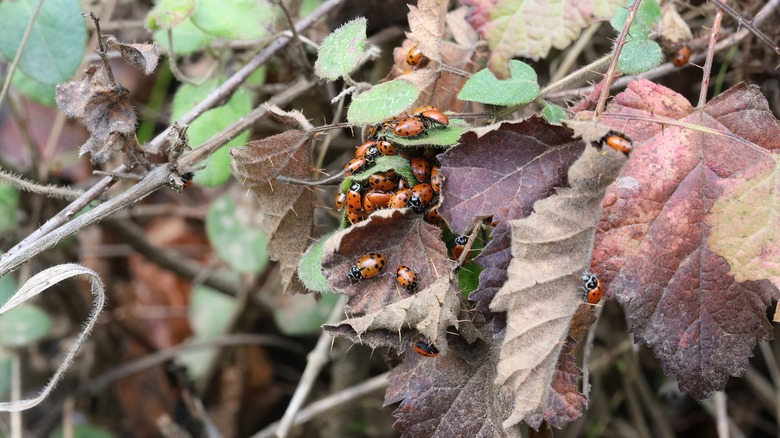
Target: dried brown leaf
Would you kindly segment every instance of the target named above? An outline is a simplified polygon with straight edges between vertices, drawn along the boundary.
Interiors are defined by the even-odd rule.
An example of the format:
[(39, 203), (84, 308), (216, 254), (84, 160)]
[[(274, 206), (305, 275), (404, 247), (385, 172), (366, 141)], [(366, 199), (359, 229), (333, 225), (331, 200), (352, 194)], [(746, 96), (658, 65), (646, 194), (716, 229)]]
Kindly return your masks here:
[(289, 126), (301, 129), (305, 131), (310, 131), (313, 127), (300, 110), (285, 111), (275, 105), (270, 105), (266, 103), (264, 106), (275, 119)]
[(108, 82), (103, 65), (92, 65), (87, 69), (85, 77), (81, 80), (58, 85), (56, 89), (56, 104), (69, 117), (77, 118), (88, 130), (90, 137), (80, 150), (80, 155), (90, 153), (92, 164), (104, 164), (116, 152), (125, 151), (132, 160), (138, 159), (141, 153), (135, 134), (137, 118), (129, 99), (129, 91), (117, 83), (115, 87)]
[(159, 48), (156, 42), (149, 44), (127, 44), (119, 42), (113, 35), (106, 35), (105, 39), (107, 46), (111, 49), (119, 51), (122, 57), (136, 67), (143, 71), (145, 75), (150, 75), (155, 71), (159, 62), (160, 53)]
[(407, 33), (407, 38), (415, 42), (422, 53), (428, 58), (437, 62), (441, 62), (441, 43), (445, 34), (446, 16), (446, 12), (449, 2), (446, 0), (418, 0), (417, 6), (409, 5), (410, 11), (408, 15), (408, 20), (411, 31)]
[[(298, 283), (294, 275), (299, 261), (309, 243), (309, 236), (313, 222), (312, 191), (306, 187), (281, 183), (274, 178), (281, 175), (301, 179), (309, 179), (312, 162), (312, 153), (311, 134), (303, 131), (291, 130), (271, 137), (251, 142), (245, 147), (231, 149), (232, 165), (234, 173), (241, 183), (250, 188), (258, 198), (263, 212), (263, 227), (269, 238), (269, 251), (273, 260), (278, 260), (281, 265), (282, 285), (284, 291)], [(297, 287), (296, 290), (303, 291), (304, 287)]]
[[(446, 247), (440, 237), (441, 229), (423, 221), (422, 217), (406, 209), (376, 211), (366, 220), (339, 232), (329, 239), (325, 246), (323, 260), (323, 273), (333, 291), (346, 294), (349, 298), (347, 305), (349, 312), (360, 315), (376, 312), (390, 304), (411, 296), (408, 292), (398, 286), (395, 277), (395, 272), (398, 265), (404, 265), (413, 269), (417, 275), (418, 290), (422, 291), (434, 284), (441, 277), (447, 277), (453, 266), (447, 255)], [(384, 254), (388, 261), (383, 273), (377, 276), (354, 283), (349, 280), (347, 275), (351, 267), (359, 257), (372, 252)]]
[[(637, 339), (651, 346), (667, 373), (676, 373), (681, 388), (698, 398), (706, 397), (710, 392), (723, 389), (730, 375), (742, 375), (756, 342), (771, 338), (771, 328), (765, 313), (772, 299), (780, 295), (766, 280), (737, 282), (728, 262), (708, 245), (711, 228), (705, 220), (714, 203), (723, 196), (724, 188), (736, 183), (751, 169), (762, 166), (769, 157), (769, 150), (780, 148), (780, 126), (757, 87), (740, 84), (725, 92), (697, 111), (675, 92), (647, 81), (630, 82), (628, 89), (616, 97), (601, 120), (617, 129), (621, 129), (636, 141), (632, 157), (606, 196), (592, 265), (605, 285), (607, 294), (614, 296), (622, 303)], [(626, 114), (647, 118), (660, 116), (673, 117), (686, 126), (703, 127), (705, 131), (650, 123), (625, 123)], [(738, 143), (728, 136), (712, 134), (706, 130), (725, 131), (743, 140)]]
[(559, 188), (555, 194), (534, 204), (534, 213), (524, 219), (509, 222), (512, 235), (512, 258), (508, 270), (508, 279), (491, 303), (491, 311), (507, 311), (507, 329), (500, 355), (496, 384), (505, 385), (512, 390), (517, 401), (511, 416), (503, 423), (506, 428), (525, 420), (532, 428), (539, 428), (543, 418), (553, 424), (567, 421), (580, 413), (582, 408), (581, 399), (567, 397), (574, 394), (567, 389), (552, 399), (550, 392), (559, 389), (554, 379), (561, 378), (571, 380), (573, 363), (563, 362), (560, 370), (557, 363), (563, 351), (573, 317), (582, 303), (580, 274), (587, 268), (602, 200), (607, 187), (615, 178), (626, 159), (622, 154), (610, 149), (603, 154), (593, 147), (587, 147), (581, 157), (569, 168), (568, 176), (569, 188)]
[(520, 208), (522, 218), (531, 213), (534, 202), (552, 194), (555, 187), (567, 185), (567, 169), (580, 155), (584, 146), (582, 142), (573, 138), (569, 129), (548, 124), (541, 118), (535, 117), (520, 123), (502, 123), (498, 129), (487, 133), (480, 137), (473, 133), (466, 133), (459, 144), (439, 156), (442, 166), (442, 172), (446, 178), (442, 194), (443, 199), (440, 211), (455, 233), (462, 234), (475, 218), (492, 216), (499, 222), (505, 222), (509, 219), (504, 212), (512, 208)]

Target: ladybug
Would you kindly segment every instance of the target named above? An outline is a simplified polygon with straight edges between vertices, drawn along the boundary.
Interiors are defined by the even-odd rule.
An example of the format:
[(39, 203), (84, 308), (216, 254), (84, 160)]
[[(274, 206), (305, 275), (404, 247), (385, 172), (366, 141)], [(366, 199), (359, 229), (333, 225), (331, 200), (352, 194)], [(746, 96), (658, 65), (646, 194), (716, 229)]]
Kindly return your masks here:
[(373, 212), (375, 209), (388, 207), (392, 194), (374, 190), (370, 190), (365, 194), (363, 198), (363, 202), (364, 210), (369, 213)]
[(360, 191), (363, 189), (360, 183), (355, 182), (348, 191), (346, 195), (346, 201), (347, 211), (355, 214), (359, 214), (363, 209)]
[(438, 349), (431, 343), (422, 340), (418, 340), (412, 345), (417, 353), (429, 357), (436, 357), (439, 353)]
[(347, 170), (346, 175), (350, 175), (361, 170), (366, 164), (368, 160), (364, 157), (355, 157), (346, 164), (344, 168)]
[[(455, 245), (453, 246), (452, 251), (453, 259), (458, 260), (463, 252), (465, 248), (465, 246), (468, 242), (468, 236), (463, 235), (456, 236), (454, 241)], [(468, 255), (467, 258), (468, 260)]]
[(363, 220), (364, 219), (363, 215), (359, 213), (355, 213), (348, 211), (347, 210), (346, 214), (348, 221), (353, 225)]
[(376, 146), (379, 152), (384, 155), (387, 156), (395, 155), (397, 152), (396, 148), (388, 141), (384, 140), (380, 140)]
[(415, 66), (419, 65), (422, 61), (424, 57), (423, 53), (418, 49), (418, 45), (416, 43), (409, 51), (406, 58), (406, 62), (411, 66)]
[(448, 126), (449, 122), (448, 117), (442, 112), (438, 108), (431, 106), (426, 106), (417, 109), (413, 112), (413, 116), (423, 121), (426, 125), (430, 126), (434, 124), (438, 124), (444, 126)]
[(412, 188), (410, 197), (408, 203), (412, 208), (416, 212), (420, 212), (424, 206), (430, 203), (434, 195), (433, 189), (430, 184), (426, 183), (420, 183)]
[(380, 137), (380, 133), (383, 126), (381, 125), (373, 125), (368, 127), (366, 133), (366, 137), (369, 139), (377, 139)]
[(681, 46), (674, 55), (672, 61), (675, 66), (679, 67), (683, 66), (688, 63), (691, 55), (691, 49), (687, 46)]
[(603, 291), (602, 286), (600, 280), (595, 276), (597, 275), (587, 272), (582, 276), (582, 280), (584, 283), (584, 289), (587, 294), (587, 303), (594, 305), (599, 303), (603, 295)]
[(410, 292), (417, 288), (416, 273), (412, 269), (408, 267), (403, 265), (399, 265), (397, 269), (396, 278), (398, 284), (406, 290)]
[(424, 220), (429, 223), (443, 229), (446, 227), (446, 223), (438, 211), (438, 206), (435, 206), (428, 211), (425, 215)]
[(411, 196), (411, 189), (406, 188), (398, 190), (390, 199), (388, 206), (393, 209), (404, 208), (407, 204)]
[(393, 129), (394, 134), (400, 137), (411, 137), (423, 134), (426, 130), (425, 124), (421, 120), (417, 118), (407, 118), (398, 122)]
[(384, 255), (377, 253), (368, 253), (357, 260), (348, 273), (348, 277), (350, 280), (357, 281), (374, 277), (380, 273), (386, 263), (386, 258)]
[(347, 200), (347, 196), (346, 194), (339, 191), (339, 192), (336, 193), (335, 200), (335, 206), (338, 212), (339, 211), (345, 206)]
[(388, 178), (387, 173), (374, 173), (369, 178), (369, 184), (373, 190), (378, 190), (388, 192), (393, 190), (396, 185), (394, 181), (389, 177)]
[(617, 151), (623, 152), (627, 157), (633, 148), (631, 140), (623, 134), (611, 131), (601, 139), (600, 144), (601, 145), (605, 144), (613, 149)]
[(191, 185), (193, 181), (193, 179), (195, 175), (193, 172), (188, 172), (180, 176), (182, 177), (181, 178), (182, 184), (183, 189), (185, 189)]
[[(431, 170), (430, 176), (432, 188), (435, 193), (440, 193), (444, 179), (444, 177), (441, 173), (441, 169), (440, 166), (434, 166)], [(414, 171), (414, 166), (413, 169)]]
[(426, 159), (422, 157), (413, 157), (410, 161), (412, 171), (416, 178), (420, 181), (425, 181), (428, 177), (431, 171), (431, 167), (430, 162)]
[(355, 157), (365, 157), (366, 154), (369, 149), (369, 148), (378, 146), (377, 145), (377, 141), (373, 140), (369, 140), (358, 146), (355, 152)]

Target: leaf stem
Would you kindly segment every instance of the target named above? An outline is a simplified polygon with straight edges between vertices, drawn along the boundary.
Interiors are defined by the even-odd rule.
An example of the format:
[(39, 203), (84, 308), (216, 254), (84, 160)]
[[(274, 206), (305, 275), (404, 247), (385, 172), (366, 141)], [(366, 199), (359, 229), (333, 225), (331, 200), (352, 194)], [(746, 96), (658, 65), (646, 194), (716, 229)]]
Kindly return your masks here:
[(703, 108), (706, 103), (711, 71), (714, 57), (715, 47), (723, 15), (723, 9), (717, 9), (712, 28), (710, 32), (710, 36), (704, 69), (699, 99), (697, 106), (698, 109)]
[(108, 50), (105, 40), (105, 37), (102, 32), (99, 24), (100, 18), (91, 11), (82, 15), (85, 17), (89, 17), (94, 23), (96, 30), (98, 45), (97, 53), (101, 58), (105, 67), (107, 78), (112, 87), (117, 87), (107, 54)]
[(595, 119), (598, 119), (605, 106), (609, 93), (610, 87), (615, 75), (619, 58), (629, 32), (630, 28), (642, 0), (635, 0), (629, 9), (625, 24), (615, 44), (615, 48), (613, 52), (613, 56), (606, 74), (606, 80), (598, 101), (595, 112)]

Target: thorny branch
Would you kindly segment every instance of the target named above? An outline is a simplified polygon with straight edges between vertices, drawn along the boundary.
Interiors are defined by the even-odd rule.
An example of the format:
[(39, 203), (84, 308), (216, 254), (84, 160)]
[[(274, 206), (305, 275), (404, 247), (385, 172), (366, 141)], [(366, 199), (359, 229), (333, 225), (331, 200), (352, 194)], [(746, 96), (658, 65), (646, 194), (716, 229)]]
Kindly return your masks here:
[[(779, 55), (780, 55), (780, 46), (774, 43), (771, 38), (761, 31), (749, 21), (735, 10), (720, 0), (711, 0), (720, 9), (727, 13), (739, 22), (741, 26), (744, 26), (760, 40)], [(763, 12), (763, 8), (759, 13)]]
[(703, 70), (703, 75), (699, 99), (697, 106), (698, 109), (703, 108), (706, 103), (711, 70), (714, 58), (715, 46), (717, 42), (717, 38), (720, 28), (721, 21), (723, 16), (723, 12), (721, 9), (717, 9), (711, 30), (705, 64)]

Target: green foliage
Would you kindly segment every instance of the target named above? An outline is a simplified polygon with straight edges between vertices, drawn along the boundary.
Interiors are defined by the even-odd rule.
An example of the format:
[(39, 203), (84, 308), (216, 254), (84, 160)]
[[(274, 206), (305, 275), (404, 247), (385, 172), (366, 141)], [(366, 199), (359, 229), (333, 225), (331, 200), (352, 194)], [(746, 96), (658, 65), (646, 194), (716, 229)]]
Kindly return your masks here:
[(315, 334), (321, 332), (321, 325), (327, 322), (328, 317), (341, 296), (334, 293), (325, 293), (317, 299), (309, 295), (297, 294), (274, 294), (273, 314), (276, 324), (282, 333), (288, 336), (299, 336)]
[(565, 109), (557, 105), (548, 103), (549, 102), (543, 102), (544, 106), (540, 114), (551, 124), (560, 125), (561, 121), (568, 120), (568, 115), (565, 110)]
[(397, 79), (377, 85), (355, 97), (348, 111), (347, 117), (350, 123), (357, 125), (363, 125), (376, 124), (401, 113), (416, 101), (419, 95), (420, 91), (416, 86), (407, 81)]
[[(194, 52), (208, 45), (212, 41), (214, 37), (205, 33), (193, 24), (189, 17), (180, 24), (172, 29), (172, 36), (175, 55), (186, 55)], [(160, 46), (168, 48), (169, 44), (167, 35), (167, 31), (161, 30), (154, 33), (154, 39)]]
[(52, 325), (52, 320), (44, 311), (33, 305), (21, 304), (5, 312), (0, 319), (0, 346), (7, 347), (21, 347), (29, 345), (38, 341), (50, 333)]
[[(647, 40), (654, 26), (662, 20), (662, 12), (659, 5), (656, 0), (642, 0), (642, 1), (632, 23), (629, 33), (630, 37), (634, 39)], [(618, 8), (610, 23), (617, 32), (621, 32), (627, 19), (628, 13), (628, 9), (634, 2), (634, 0), (629, 0), (628, 5), (624, 8)]]
[(14, 73), (12, 80), (12, 87), (24, 94), (34, 102), (47, 106), (55, 106), (55, 86), (37, 81), (24, 74), (21, 70), (17, 69)]
[(367, 180), (373, 174), (379, 172), (385, 172), (389, 170), (394, 170), (408, 181), (412, 185), (419, 183), (412, 171), (409, 161), (397, 155), (391, 156), (383, 156), (377, 157), (374, 164), (369, 167), (364, 171), (347, 178), (341, 184), (341, 191), (345, 193), (355, 180), (362, 182)]
[[(236, 299), (225, 295), (206, 286), (201, 285), (193, 289), (190, 298), (188, 312), (188, 319), (195, 334), (191, 341), (205, 340), (225, 333), (228, 328), (237, 304)], [(202, 349), (182, 354), (176, 361), (186, 366), (189, 374), (193, 379), (204, 375), (217, 352), (212, 349)]]
[(190, 17), (194, 10), (197, 4), (196, 0), (157, 0), (152, 10), (147, 14), (146, 25), (148, 29), (153, 31), (171, 29), (177, 26)]
[[(96, 427), (83, 424), (73, 426), (73, 438), (114, 438), (115, 435)], [(64, 434), (62, 428), (57, 428), (48, 438), (63, 438)]]
[(617, 66), (618, 70), (627, 74), (638, 74), (649, 70), (659, 65), (663, 59), (663, 55), (660, 47), (655, 41), (649, 40), (633, 40), (627, 42), (623, 47)]
[(7, 393), (8, 395), (10, 391), (11, 381), (11, 376), (12, 356), (6, 351), (0, 348), (0, 399), (6, 399)]
[[(81, 15), (81, 8), (78, 0), (48, 0), (43, 3), (18, 66), (27, 76), (37, 81), (51, 85), (64, 82), (71, 78), (81, 62), (85, 51), (87, 35), (85, 20)], [(13, 2), (0, 2), (0, 52), (6, 60), (12, 60), (15, 55), (38, 2), (38, 0), (20, 0)]]
[(489, 69), (483, 69), (472, 76), (466, 83), (458, 95), (457, 99), (495, 105), (508, 106), (521, 105), (530, 102), (539, 96), (540, 88), (537, 82), (537, 75), (531, 66), (520, 61), (512, 60), (509, 64), (510, 78), (500, 81)]
[(298, 277), (309, 291), (324, 293), (331, 291), (322, 272), (322, 260), (325, 243), (330, 236), (336, 232), (336, 230), (320, 238), (308, 248), (302, 257), (299, 263), (297, 273)]
[(315, 72), (320, 78), (333, 81), (352, 72), (358, 65), (359, 61), (365, 54), (367, 39), (366, 33), (367, 19), (360, 17), (345, 24), (326, 37), (320, 46), (318, 57), (315, 63)]
[(413, 137), (399, 137), (393, 134), (387, 136), (394, 143), (406, 146), (452, 146), (457, 144), (463, 132), (470, 128), (465, 121), (458, 119), (451, 119), (450, 124), (446, 127), (439, 126), (431, 128), (421, 135)]
[(275, 16), (275, 9), (268, 0), (235, 0), (231, 1), (217, 0), (199, 0), (194, 12), (190, 18), (195, 25), (205, 32), (214, 36), (231, 40), (243, 40), (263, 38), (270, 36), (269, 30), (272, 26)]
[(467, 298), (469, 294), (478, 288), (479, 284), (479, 275), (482, 271), (482, 267), (474, 261), (470, 261), (465, 263), (458, 272), (459, 282), (462, 295)]
[(0, 233), (4, 233), (16, 229), (18, 223), (17, 220), (17, 209), (20, 197), (19, 192), (8, 184), (0, 184)]
[[(213, 136), (251, 111), (251, 101), (247, 93), (239, 88), (225, 105), (208, 111), (190, 124), (187, 132), (190, 140), (190, 146), (195, 148), (201, 145)], [(249, 132), (244, 132), (223, 146), (211, 155), (205, 168), (197, 171), (194, 179), (196, 183), (206, 186), (217, 186), (226, 182), (231, 177), (230, 165), (229, 148), (245, 145), (249, 138)], [(208, 94), (223, 82), (224, 77), (210, 80), (198, 87), (186, 84), (181, 86), (176, 92), (173, 104), (172, 121), (176, 120), (185, 114), (204, 99)]]
[(237, 205), (234, 198), (229, 194), (225, 194), (216, 199), (209, 208), (206, 218), (206, 229), (209, 240), (221, 258), (234, 270), (244, 273), (258, 273), (263, 271), (268, 264), (269, 258), (267, 247), (268, 239), (261, 227), (256, 224), (243, 223), (243, 215), (237, 215)]

